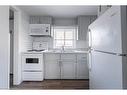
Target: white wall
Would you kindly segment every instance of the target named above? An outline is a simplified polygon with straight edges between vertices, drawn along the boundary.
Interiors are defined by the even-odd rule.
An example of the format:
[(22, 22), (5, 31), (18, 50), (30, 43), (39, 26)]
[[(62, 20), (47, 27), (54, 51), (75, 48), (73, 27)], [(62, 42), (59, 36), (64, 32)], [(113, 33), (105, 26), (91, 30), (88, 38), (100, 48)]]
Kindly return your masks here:
[(15, 54), (14, 59), (14, 84), (17, 85), (21, 83), (22, 82), (21, 69), (21, 54), (22, 52), (26, 52), (27, 50), (32, 48), (31, 46), (32, 42), (32, 38), (28, 35), (29, 29), (29, 16), (21, 10), (16, 7), (17, 13), (16, 11), (16, 16), (15, 21), (16, 19), (15, 23), (16, 22), (14, 33), (14, 48), (15, 46), (14, 52), (14, 56)]
[(20, 25), (19, 29), (20, 27), (19, 36), (19, 48), (20, 52), (27, 51), (27, 50), (33, 48), (31, 47), (32, 37), (28, 35), (29, 31), (29, 17), (26, 13), (25, 14), (22, 10), (21, 12), (20, 16), (21, 14), (20, 19)]
[(9, 65), (10, 59), (9, 61), (10, 57), (8, 56), (10, 55), (9, 51), (10, 53), (9, 47), (10, 49), (9, 40), (9, 7), (7, 6), (0, 6), (0, 14), (1, 12), (0, 17), (0, 89), (5, 89), (9, 88)]
[(80, 49), (79, 50), (81, 49), (86, 50), (88, 49), (88, 41), (82, 40), (77, 40), (76, 43), (76, 49)]
[(33, 41), (35, 42), (39, 42), (37, 41), (42, 42), (47, 42), (48, 44), (48, 49), (52, 49), (53, 47), (53, 38), (51, 37), (33, 37)]

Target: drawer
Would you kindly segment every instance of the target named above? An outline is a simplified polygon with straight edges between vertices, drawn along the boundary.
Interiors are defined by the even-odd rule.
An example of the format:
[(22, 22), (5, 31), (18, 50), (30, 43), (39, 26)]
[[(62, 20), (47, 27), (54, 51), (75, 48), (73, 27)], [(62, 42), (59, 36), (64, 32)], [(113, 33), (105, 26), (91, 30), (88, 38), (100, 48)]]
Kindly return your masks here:
[(77, 60), (87, 60), (87, 54), (77, 54)]
[(61, 60), (71, 60), (76, 61), (76, 54), (61, 54)]
[(52, 61), (55, 60), (53, 61), (61, 59), (60, 58), (60, 54), (55, 54), (49, 53), (51, 54), (44, 54), (44, 60), (46, 61), (50, 61), (48, 60)]
[(23, 66), (22, 71), (31, 70), (36, 70), (34, 71), (38, 70), (36, 71), (42, 71), (43, 69), (43, 65), (41, 64), (35, 65), (37, 64), (24, 64), (23, 63), (22, 68)]
[(68, 63), (68, 62), (72, 63), (76, 63), (76, 59), (61, 59), (61, 62), (64, 63)]
[(44, 60), (45, 65), (47, 63), (55, 63), (59, 62), (60, 59), (56, 59), (52, 60), (54, 59), (50, 60), (51, 59), (47, 60)]
[(43, 72), (24, 72), (23, 71), (22, 76), (23, 81), (42, 81), (43, 79)]
[(86, 64), (87, 64), (88, 61), (86, 60), (77, 60), (77, 63)]

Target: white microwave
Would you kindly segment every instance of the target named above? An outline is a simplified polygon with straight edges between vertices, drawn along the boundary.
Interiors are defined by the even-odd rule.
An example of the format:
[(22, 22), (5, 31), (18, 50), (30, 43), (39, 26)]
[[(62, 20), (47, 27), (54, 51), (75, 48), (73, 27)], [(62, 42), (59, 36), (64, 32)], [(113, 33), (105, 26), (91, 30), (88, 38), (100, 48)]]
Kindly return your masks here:
[(34, 36), (50, 36), (51, 34), (50, 28), (50, 24), (30, 24), (30, 31), (29, 35)]

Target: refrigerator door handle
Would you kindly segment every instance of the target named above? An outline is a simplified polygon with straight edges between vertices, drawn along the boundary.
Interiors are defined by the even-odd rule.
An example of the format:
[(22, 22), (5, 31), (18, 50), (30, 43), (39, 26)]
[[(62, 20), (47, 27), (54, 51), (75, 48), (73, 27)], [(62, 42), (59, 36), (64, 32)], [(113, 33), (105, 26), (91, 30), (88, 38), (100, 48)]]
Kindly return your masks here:
[(88, 29), (89, 39), (89, 49), (91, 49), (92, 45), (92, 36), (91, 31), (92, 30)]
[(117, 54), (118, 56), (122, 56), (127, 57), (127, 54)]
[(91, 71), (92, 65), (92, 56), (90, 52), (89, 54), (89, 58), (88, 67), (89, 71)]
[(127, 57), (127, 54), (123, 54), (111, 52), (104, 51), (91, 49), (92, 50), (98, 52), (110, 54), (118, 56), (122, 56)]

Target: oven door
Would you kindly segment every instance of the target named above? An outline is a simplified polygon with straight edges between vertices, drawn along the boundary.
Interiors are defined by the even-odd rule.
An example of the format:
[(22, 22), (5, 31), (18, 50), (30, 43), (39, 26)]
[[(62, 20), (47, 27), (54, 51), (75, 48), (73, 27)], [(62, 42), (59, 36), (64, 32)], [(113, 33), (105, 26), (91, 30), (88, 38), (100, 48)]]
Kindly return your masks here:
[(37, 71), (35, 72), (39, 71), (37, 72), (42, 71), (43, 65), (43, 55), (41, 54), (24, 54), (22, 57), (22, 70), (25, 71)]

